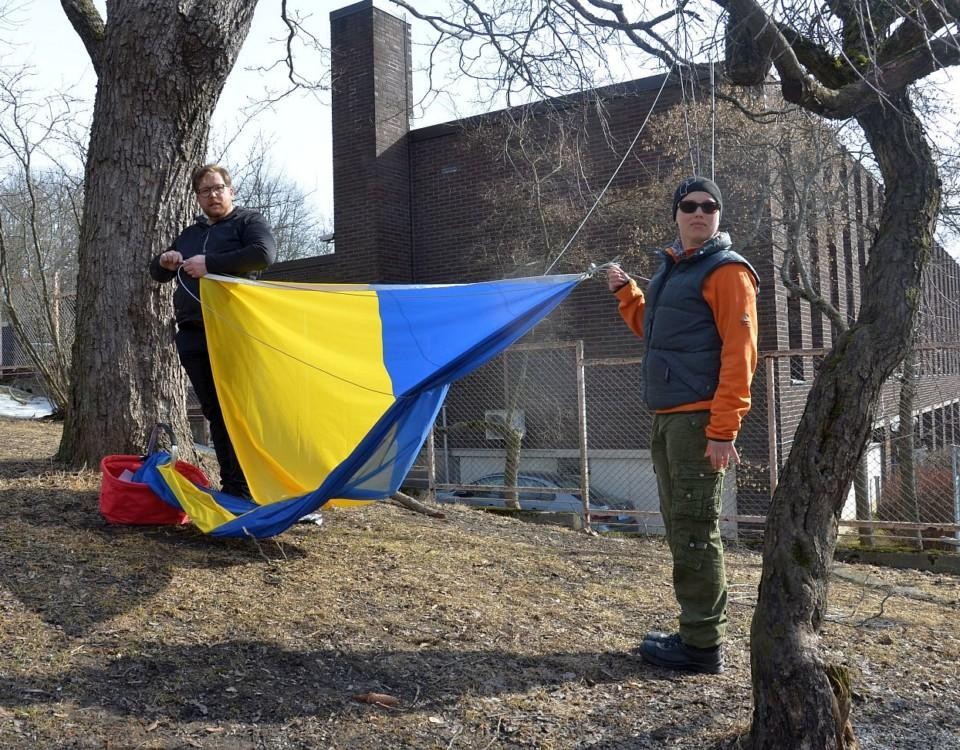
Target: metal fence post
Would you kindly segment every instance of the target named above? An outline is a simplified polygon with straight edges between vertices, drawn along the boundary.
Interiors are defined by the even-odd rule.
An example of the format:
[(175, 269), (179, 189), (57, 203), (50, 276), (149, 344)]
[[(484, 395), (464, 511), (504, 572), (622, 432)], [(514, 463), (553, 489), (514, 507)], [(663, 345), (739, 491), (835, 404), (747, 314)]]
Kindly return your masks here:
[(449, 484), (450, 480), (450, 457), (449, 442), (447, 428), (447, 408), (445, 403), (441, 408), (441, 418), (443, 431), (442, 434), (443, 456), (444, 482)]
[[(960, 445), (952, 445), (952, 464), (953, 484), (954, 506), (954, 524), (960, 524)], [(955, 539), (960, 539), (960, 528), (954, 532)]]
[(428, 496), (430, 500), (436, 500), (436, 461), (435, 438), (435, 431), (432, 427), (428, 435), (426, 448), (427, 450), (427, 486)]
[(582, 339), (578, 339), (576, 343), (575, 355), (576, 361), (577, 405), (580, 461), (581, 489), (584, 506), (584, 524), (589, 529), (591, 524), (590, 513), (589, 490), (589, 468), (587, 434), (584, 348)]
[(775, 370), (775, 357), (766, 357), (766, 379), (768, 442), (769, 475), (770, 481), (770, 497), (773, 497), (778, 482), (779, 468), (778, 447), (774, 376)]

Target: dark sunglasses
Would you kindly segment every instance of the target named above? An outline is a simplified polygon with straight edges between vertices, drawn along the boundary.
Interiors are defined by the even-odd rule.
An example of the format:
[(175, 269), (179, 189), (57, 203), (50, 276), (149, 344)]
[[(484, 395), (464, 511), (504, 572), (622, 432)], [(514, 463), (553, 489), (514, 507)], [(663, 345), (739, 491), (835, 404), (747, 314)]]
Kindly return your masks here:
[(685, 200), (678, 203), (679, 210), (687, 214), (694, 214), (698, 207), (706, 214), (713, 214), (718, 212), (721, 207), (717, 202), (711, 201), (700, 202)]

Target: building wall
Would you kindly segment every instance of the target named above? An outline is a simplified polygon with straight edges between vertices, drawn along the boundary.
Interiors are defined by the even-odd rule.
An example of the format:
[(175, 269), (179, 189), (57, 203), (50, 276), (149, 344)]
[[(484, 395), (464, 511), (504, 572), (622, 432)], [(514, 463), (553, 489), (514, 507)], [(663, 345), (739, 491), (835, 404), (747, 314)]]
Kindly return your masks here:
[[(506, 201), (518, 178), (511, 151), (521, 132), (533, 151), (554, 139), (559, 143), (576, 124), (576, 183), (556, 177), (541, 184), (546, 202), (561, 200), (585, 185), (593, 192), (566, 211), (578, 220), (600, 185), (609, 179), (647, 114), (680, 122), (681, 87), (670, 81), (657, 98), (664, 78), (656, 76), (575, 96), (412, 131), (407, 130), (411, 96), (409, 26), (365, 1), (331, 13), (336, 254), (272, 270), (270, 277), (338, 281), (442, 283), (475, 281), (542, 273), (570, 236), (572, 227), (519, 217)], [(755, 226), (747, 244), (737, 244), (759, 273), (760, 352), (831, 347), (836, 334), (829, 319), (803, 299), (791, 300), (780, 274), (787, 244), (800, 244), (814, 285), (847, 322), (855, 319), (864, 291), (864, 270), (881, 200), (880, 190), (870, 175), (851, 161), (840, 168), (838, 196), (823, 196), (806, 225), (791, 235), (785, 227), (784, 186), (766, 172), (759, 160), (751, 196), (726, 195), (722, 228)], [(580, 272), (624, 254), (632, 248), (630, 191), (642, 185), (662, 185), (664, 213), (669, 205), (675, 163), (642, 138), (611, 186), (607, 199), (552, 272)], [(763, 361), (754, 383), (754, 406), (744, 425), (742, 451), (761, 460), (770, 447), (769, 422), (773, 422), (779, 455), (786, 456), (818, 364), (816, 357), (778, 358), (770, 381)], [(641, 344), (622, 324), (602, 278), (583, 282), (567, 302), (534, 332), (534, 338), (583, 339), (588, 357), (640, 356)], [(591, 424), (593, 445), (615, 448), (616, 437), (634, 425), (635, 447), (647, 447), (642, 406), (636, 393), (623, 392), (620, 415)], [(927, 283), (929, 295), (958, 300), (957, 263), (940, 256)], [(756, 498), (745, 492), (745, 512), (762, 512), (766, 491), (759, 468), (749, 479)], [(960, 321), (956, 310), (927, 318), (937, 324), (937, 334), (960, 338)], [(651, 257), (630, 260), (641, 265), (626, 270), (649, 277), (658, 261)], [(606, 376), (598, 370), (590, 377), (600, 389)], [(754, 222), (758, 195), (770, 198), (760, 204), (760, 221)], [(773, 392), (774, 419), (768, 420), (768, 397)], [(958, 372), (957, 357), (943, 357)]]

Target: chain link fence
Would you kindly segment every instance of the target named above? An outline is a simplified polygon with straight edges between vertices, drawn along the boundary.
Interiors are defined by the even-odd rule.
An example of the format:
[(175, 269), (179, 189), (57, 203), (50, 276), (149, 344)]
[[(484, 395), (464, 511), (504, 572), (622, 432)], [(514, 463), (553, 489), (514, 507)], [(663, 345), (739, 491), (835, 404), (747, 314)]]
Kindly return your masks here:
[[(960, 345), (951, 342), (919, 345), (885, 385), (876, 408), (873, 430), (840, 516), (841, 540), (866, 546), (882, 544), (912, 547), (955, 549), (960, 535), (960, 446)], [(771, 467), (782, 468), (814, 376), (826, 350), (773, 353), (764, 356), (768, 399), (777, 406), (771, 416)], [(770, 478), (775, 487), (775, 469)]]
[[(543, 344), (518, 344), (470, 376), (453, 385), (417, 467), (441, 502), (507, 506), (514, 498), (521, 509), (569, 512), (597, 530), (661, 533), (663, 528), (650, 450), (652, 415), (641, 402), (640, 358), (585, 358), (580, 341)], [(850, 542), (952, 548), (960, 532), (960, 374), (960, 346), (928, 345), (916, 348), (915, 367), (906, 367), (886, 385), (877, 409), (873, 433), (842, 512), (841, 533)], [(768, 506), (825, 349), (767, 353), (753, 383), (753, 406), (736, 441), (742, 462), (725, 476), (721, 527), (727, 538), (759, 538)], [(901, 414), (908, 414), (911, 429), (900, 430)], [(516, 484), (509, 480), (512, 465), (516, 467)], [(914, 387), (904, 388), (905, 376)]]
[(68, 367), (74, 336), (75, 312), (76, 299), (74, 293), (62, 293), (54, 286), (49, 297), (44, 296), (38, 289), (26, 288), (11, 289), (11, 304), (22, 327), (19, 336), (12, 321), (12, 316), (4, 303), (0, 303), (0, 370), (11, 372), (32, 372), (37, 368), (31, 352), (52, 372), (64, 365)]
[[(585, 358), (581, 341), (515, 345), (472, 375), (453, 384), (431, 436), (412, 473), (423, 473), (440, 502), (458, 502), (469, 505), (507, 507), (514, 498), (521, 509), (562, 512), (577, 516), (585, 524), (604, 531), (663, 533), (657, 485), (649, 447), (653, 416), (640, 400), (640, 358)], [(751, 509), (765, 505), (770, 495), (758, 499), (755, 477), (766, 477), (767, 444), (748, 418), (740, 438), (742, 465), (726, 474), (721, 524), (726, 536), (740, 534), (743, 522), (762, 523), (762, 517), (742, 517), (741, 502)], [(516, 484), (509, 482), (510, 465), (516, 466)]]
[[(960, 352), (956, 343), (931, 343), (916, 347), (913, 354), (885, 385), (876, 408), (872, 433), (843, 506), (840, 521), (840, 542), (850, 544), (955, 549), (960, 530), (960, 479), (956, 470), (960, 437)], [(765, 412), (768, 453), (766, 482), (757, 472), (752, 487), (767, 489), (756, 497), (773, 494), (779, 472), (787, 458), (818, 367), (828, 351), (824, 350), (800, 350), (765, 354), (754, 390), (755, 409)]]

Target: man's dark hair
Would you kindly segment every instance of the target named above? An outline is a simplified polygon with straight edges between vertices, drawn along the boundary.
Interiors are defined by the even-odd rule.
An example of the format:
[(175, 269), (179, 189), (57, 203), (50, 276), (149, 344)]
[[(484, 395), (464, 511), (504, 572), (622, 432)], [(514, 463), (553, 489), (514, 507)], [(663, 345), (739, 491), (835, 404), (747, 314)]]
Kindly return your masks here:
[(199, 184), (206, 175), (215, 173), (220, 175), (226, 186), (232, 187), (232, 180), (229, 171), (224, 167), (218, 164), (206, 164), (195, 169), (191, 176), (192, 187), (195, 193), (199, 190)]

